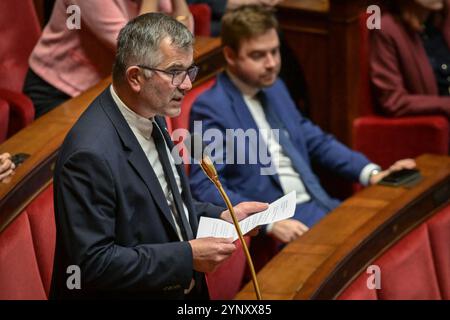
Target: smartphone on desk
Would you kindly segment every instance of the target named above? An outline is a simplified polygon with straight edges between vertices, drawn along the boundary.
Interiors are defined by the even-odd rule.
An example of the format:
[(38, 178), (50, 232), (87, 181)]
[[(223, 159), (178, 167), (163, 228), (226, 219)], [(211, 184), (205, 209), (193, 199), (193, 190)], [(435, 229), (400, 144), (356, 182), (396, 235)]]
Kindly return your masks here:
[(18, 153), (11, 156), (11, 160), (15, 165), (17, 167), (25, 161), (30, 155), (25, 153)]
[(403, 170), (396, 171), (391, 173), (382, 179), (378, 184), (382, 185), (395, 186), (401, 186), (412, 183), (418, 181), (421, 177), (420, 171), (417, 169), (401, 169)]

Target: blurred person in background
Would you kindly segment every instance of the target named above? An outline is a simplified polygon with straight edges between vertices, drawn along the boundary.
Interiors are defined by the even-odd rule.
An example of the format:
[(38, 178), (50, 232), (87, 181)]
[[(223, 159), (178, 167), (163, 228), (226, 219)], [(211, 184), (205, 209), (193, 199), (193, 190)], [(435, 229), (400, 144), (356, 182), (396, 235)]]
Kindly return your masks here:
[(442, 114), (450, 118), (450, 29), (449, 0), (393, 0), (388, 3), (389, 11), (382, 16), (381, 23), (381, 29), (372, 31), (370, 59), (370, 75), (378, 105), (383, 112), (389, 115), (398, 116), (420, 114)]
[[(168, 13), (193, 30), (193, 19), (185, 0), (98, 0), (94, 1), (70, 0), (56, 0), (50, 19), (43, 32), (29, 59), (30, 67), (26, 77), (23, 91), (34, 102), (36, 119), (51, 110), (70, 98), (77, 96), (111, 74), (111, 69), (116, 49), (116, 40), (120, 29), (131, 19), (144, 13), (157, 11)], [(70, 29), (67, 23), (71, 14), (67, 13), (67, 8), (73, 4), (80, 8), (80, 29)]]

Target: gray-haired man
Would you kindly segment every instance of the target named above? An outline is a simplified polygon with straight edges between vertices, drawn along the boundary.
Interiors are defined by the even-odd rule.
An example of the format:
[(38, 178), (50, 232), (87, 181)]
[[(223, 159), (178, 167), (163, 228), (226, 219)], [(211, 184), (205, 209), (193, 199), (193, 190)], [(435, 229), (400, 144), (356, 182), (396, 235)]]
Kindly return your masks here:
[[(203, 273), (216, 269), (236, 249), (229, 239), (194, 239), (200, 214), (229, 220), (229, 213), (222, 208), (193, 201), (181, 165), (175, 164), (169, 151), (172, 145), (161, 116), (177, 116), (183, 96), (191, 87), (197, 71), (193, 64), (193, 38), (187, 28), (175, 20), (162, 14), (151, 13), (140, 16), (129, 22), (119, 34), (117, 54), (113, 72), (113, 85), (108, 88), (91, 104), (66, 137), (57, 162), (54, 181), (57, 242), (51, 296), (58, 298), (93, 298), (97, 297), (132, 298), (208, 298)], [(249, 202), (236, 205), (238, 215), (242, 218), (252, 213), (266, 209), (267, 204)], [(79, 286), (73, 285), (76, 279), (66, 272), (71, 265), (78, 265), (80, 271)]]

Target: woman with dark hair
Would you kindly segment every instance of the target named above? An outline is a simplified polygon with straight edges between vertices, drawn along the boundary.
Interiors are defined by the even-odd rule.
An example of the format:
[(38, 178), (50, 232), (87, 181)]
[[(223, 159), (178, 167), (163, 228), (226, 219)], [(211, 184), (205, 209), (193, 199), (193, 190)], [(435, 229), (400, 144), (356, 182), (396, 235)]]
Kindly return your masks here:
[(390, 11), (382, 16), (381, 29), (373, 31), (370, 56), (370, 75), (378, 105), (385, 114), (396, 116), (419, 114), (443, 114), (450, 118), (450, 19), (449, 10), (450, 0), (394, 0), (389, 2)]

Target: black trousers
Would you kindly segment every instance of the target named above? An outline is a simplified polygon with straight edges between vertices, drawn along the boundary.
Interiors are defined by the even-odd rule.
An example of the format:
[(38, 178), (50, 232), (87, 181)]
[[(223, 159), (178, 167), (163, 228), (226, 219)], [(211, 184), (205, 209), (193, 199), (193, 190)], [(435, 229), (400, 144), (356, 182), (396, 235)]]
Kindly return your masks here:
[(32, 101), (34, 105), (35, 109), (35, 118), (38, 118), (46, 113), (50, 111), (62, 103), (71, 98), (71, 97), (48, 83), (40, 77), (29, 68), (26, 76), (23, 91)]

